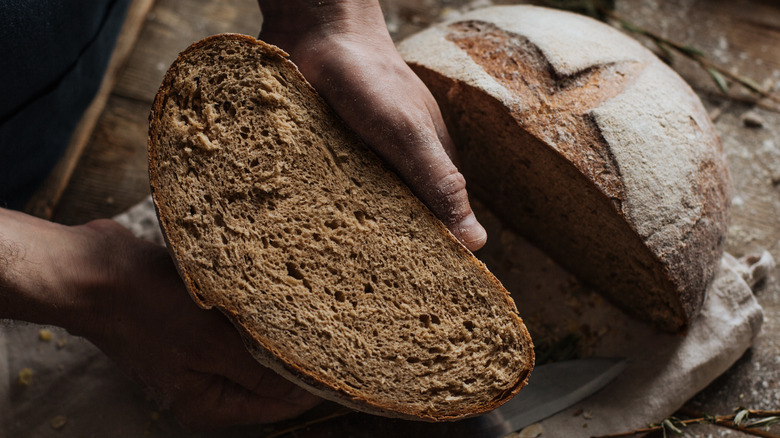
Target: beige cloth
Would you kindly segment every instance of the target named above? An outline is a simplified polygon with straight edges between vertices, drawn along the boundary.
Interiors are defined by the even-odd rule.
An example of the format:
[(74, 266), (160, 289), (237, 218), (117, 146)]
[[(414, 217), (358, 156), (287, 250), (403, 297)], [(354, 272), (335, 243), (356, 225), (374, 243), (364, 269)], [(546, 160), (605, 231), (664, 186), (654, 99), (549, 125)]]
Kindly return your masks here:
[[(621, 376), (602, 391), (536, 426), (544, 437), (568, 437), (587, 436), (631, 430), (668, 416), (732, 365), (750, 346), (761, 326), (762, 312), (749, 287), (766, 275), (774, 262), (769, 254), (737, 260), (726, 253), (717, 276), (710, 289), (701, 314), (684, 337), (659, 333), (646, 325), (627, 317), (595, 293), (586, 289), (538, 250), (512, 232), (503, 230), (501, 224), (477, 204), (478, 217), (487, 226), (491, 239), (488, 246), (478, 254), (510, 290), (537, 344), (573, 333), (579, 335), (581, 352), (585, 355), (629, 358), (628, 366)], [(54, 337), (48, 341), (40, 340), (40, 326), (8, 322), (0, 327), (0, 437), (165, 437), (194, 436), (183, 432), (167, 414), (159, 414), (154, 404), (146, 399), (142, 390), (123, 376), (101, 352), (85, 340), (71, 336), (61, 329), (51, 328)], [(151, 202), (147, 200), (116, 219), (139, 236), (160, 243), (162, 239)], [(259, 437), (265, 428), (234, 429), (203, 436)], [(29, 386), (20, 385), (19, 374), (24, 368), (33, 371)]]

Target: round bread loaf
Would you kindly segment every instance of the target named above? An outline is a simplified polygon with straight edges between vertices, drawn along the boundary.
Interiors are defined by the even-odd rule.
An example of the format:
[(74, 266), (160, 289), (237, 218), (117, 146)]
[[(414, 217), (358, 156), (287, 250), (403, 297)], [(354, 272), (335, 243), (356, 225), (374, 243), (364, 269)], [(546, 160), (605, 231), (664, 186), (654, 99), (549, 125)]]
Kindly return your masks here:
[(533, 6), (506, 6), (477, 10), (414, 35), (398, 45), (401, 54), (434, 93), (458, 149), (471, 192), (587, 284), (599, 290), (625, 310), (668, 331), (683, 332), (700, 307), (723, 248), (729, 208), (729, 180), (720, 141), (698, 97), (678, 75), (637, 42), (605, 24), (580, 15)]

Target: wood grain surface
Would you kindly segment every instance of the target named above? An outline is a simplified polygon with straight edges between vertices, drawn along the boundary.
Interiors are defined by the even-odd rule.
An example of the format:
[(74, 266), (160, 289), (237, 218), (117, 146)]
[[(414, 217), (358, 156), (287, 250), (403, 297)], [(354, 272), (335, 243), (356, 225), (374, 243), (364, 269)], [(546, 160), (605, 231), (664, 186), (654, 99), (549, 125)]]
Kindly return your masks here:
[[(55, 221), (71, 224), (114, 215), (145, 197), (148, 193), (145, 151), (148, 110), (163, 74), (179, 52), (198, 39), (218, 32), (235, 32), (257, 35), (262, 20), (255, 0), (236, 0), (229, 2), (214, 0), (158, 0), (146, 17), (136, 43), (121, 71), (94, 128), (77, 134), (90, 139), (60, 200), (52, 210)], [(780, 261), (780, 112), (748, 103), (753, 97), (738, 86), (730, 85), (730, 97), (723, 96), (708, 74), (694, 62), (678, 56), (671, 63), (703, 98), (720, 132), (728, 159), (734, 187), (733, 217), (726, 249), (738, 257), (760, 248), (767, 249)], [(748, 76), (766, 88), (780, 90), (780, 2), (773, 0), (618, 0), (616, 12), (627, 20), (671, 40), (700, 49), (710, 59), (733, 73)], [(769, 279), (760, 285), (756, 293), (765, 310), (764, 328), (752, 349), (725, 375), (688, 403), (688, 408), (711, 414), (729, 414), (739, 405), (755, 409), (780, 409), (780, 269), (775, 269)], [(393, 37), (398, 39), (430, 24), (440, 16), (452, 13), (468, 2), (435, 0), (384, 0), (383, 5)], [(692, 431), (693, 436), (742, 436), (726, 429), (705, 427)]]

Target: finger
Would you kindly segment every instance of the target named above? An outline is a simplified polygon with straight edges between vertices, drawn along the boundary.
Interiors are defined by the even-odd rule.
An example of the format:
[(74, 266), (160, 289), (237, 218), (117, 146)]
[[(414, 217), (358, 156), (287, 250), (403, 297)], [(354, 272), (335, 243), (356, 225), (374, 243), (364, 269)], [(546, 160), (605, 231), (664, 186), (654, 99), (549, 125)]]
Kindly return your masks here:
[(440, 143), (451, 162), (458, 168), (460, 168), (460, 163), (454, 142), (451, 137), (444, 121), (439, 107), (435, 100), (431, 97), (427, 103), (428, 111), (430, 114)]
[(211, 311), (215, 319), (219, 319), (213, 326), (209, 340), (204, 341), (215, 347), (209, 360), (200, 360), (189, 362), (193, 364), (205, 364), (204, 368), (196, 370), (200, 372), (217, 375), (235, 383), (249, 392), (269, 397), (282, 399), (288, 397), (291, 393), (295, 394), (301, 391), (297, 385), (288, 381), (272, 370), (262, 365), (250, 354), (242, 340), (238, 330), (221, 314), (215, 311)]
[[(198, 364), (203, 367), (195, 371), (221, 376), (240, 385), (250, 391), (262, 386), (269, 374), (276, 376), (274, 372), (263, 366), (250, 354), (241, 338), (237, 328), (223, 315), (215, 310), (211, 310), (212, 315), (215, 320), (209, 333), (209, 338), (202, 341), (200, 345), (210, 345), (214, 348), (208, 351), (210, 357), (190, 362), (192, 364)], [(196, 354), (204, 350), (195, 351)]]
[(417, 149), (415, 153), (418, 157), (410, 162), (404, 171), (402, 177), (408, 181), (414, 181), (413, 186), (417, 195), (466, 247), (473, 251), (482, 247), (486, 243), (487, 235), (485, 230), (477, 220), (471, 208), (467, 195), (465, 179), (449, 158), (442, 147)]
[(171, 405), (171, 412), (185, 427), (191, 430), (207, 430), (241, 424), (258, 424), (276, 422), (296, 417), (319, 403), (320, 399), (300, 388), (289, 391), (285, 397), (258, 395), (247, 390), (241, 386), (221, 378), (214, 377), (205, 389), (192, 397), (185, 398)]

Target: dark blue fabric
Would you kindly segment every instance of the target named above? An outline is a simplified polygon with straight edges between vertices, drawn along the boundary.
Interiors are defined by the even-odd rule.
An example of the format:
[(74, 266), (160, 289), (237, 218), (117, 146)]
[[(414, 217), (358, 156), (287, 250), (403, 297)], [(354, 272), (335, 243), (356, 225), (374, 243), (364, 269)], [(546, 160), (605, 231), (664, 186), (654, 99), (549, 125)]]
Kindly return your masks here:
[(0, 188), (0, 205), (20, 209), (53, 167), (64, 150), (78, 121), (96, 93), (123, 21), (129, 0), (87, 0), (76, 2), (49, 0), (1, 0), (0, 5), (0, 78)]

